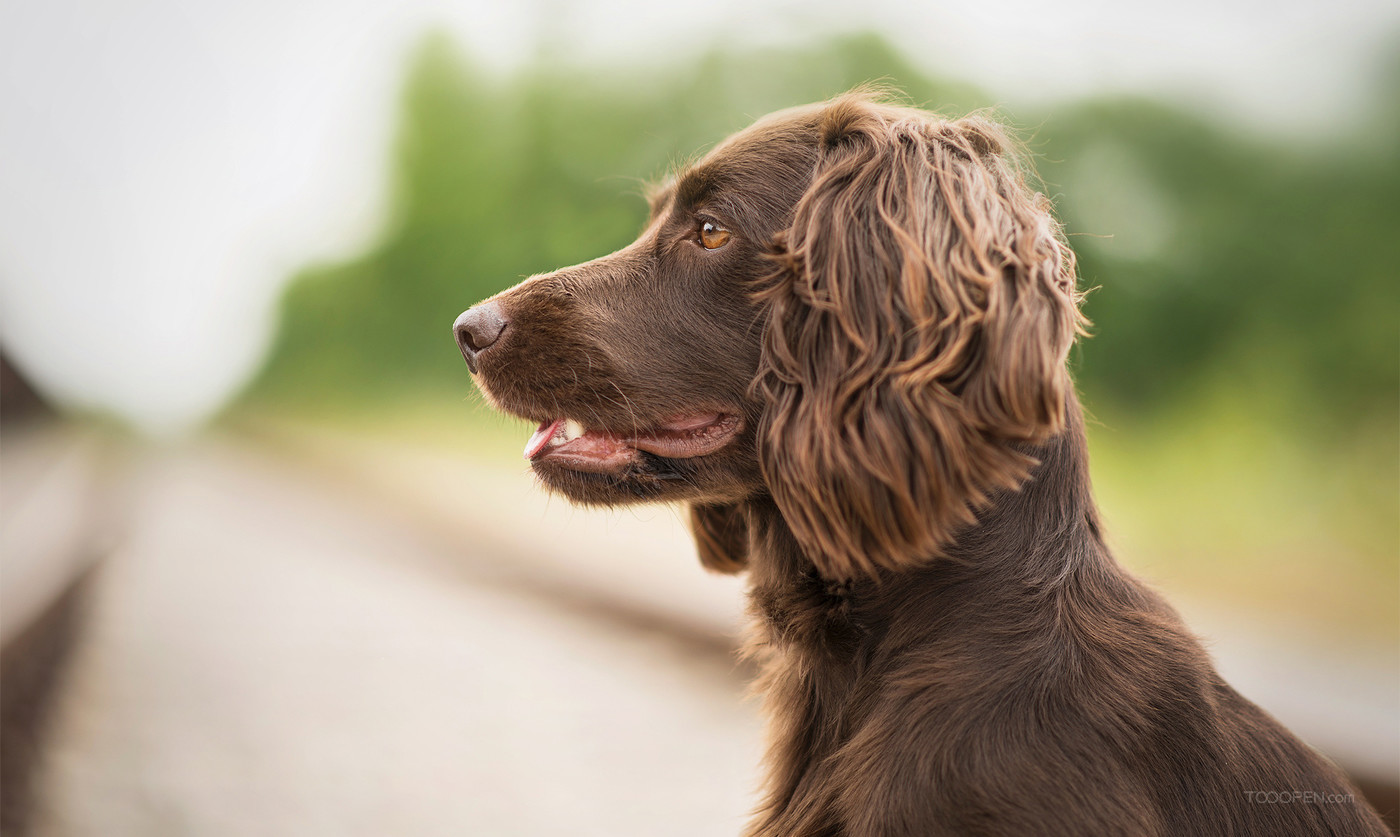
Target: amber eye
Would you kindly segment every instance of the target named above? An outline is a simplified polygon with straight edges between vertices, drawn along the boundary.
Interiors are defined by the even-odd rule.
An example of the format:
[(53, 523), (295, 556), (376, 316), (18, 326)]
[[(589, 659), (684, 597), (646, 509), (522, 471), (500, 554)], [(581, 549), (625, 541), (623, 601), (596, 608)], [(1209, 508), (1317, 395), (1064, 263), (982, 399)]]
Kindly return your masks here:
[(714, 250), (724, 246), (730, 238), (730, 231), (712, 222), (705, 222), (700, 228), (699, 239), (703, 247), (709, 250)]

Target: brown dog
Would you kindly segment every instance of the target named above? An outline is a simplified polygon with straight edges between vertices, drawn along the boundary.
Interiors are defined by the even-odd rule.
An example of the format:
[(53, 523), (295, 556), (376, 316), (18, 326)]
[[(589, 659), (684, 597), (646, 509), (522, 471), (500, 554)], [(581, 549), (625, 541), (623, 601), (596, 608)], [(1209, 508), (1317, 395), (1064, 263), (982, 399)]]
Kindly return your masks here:
[(1082, 417), (1064, 361), (1081, 323), (1073, 259), (1043, 198), (1027, 189), (998, 126), (976, 117), (952, 121), (854, 96), (772, 115), (727, 140), (653, 196), (650, 223), (637, 241), (616, 253), (524, 282), (461, 315), (454, 328), (467, 362), (495, 406), (540, 423), (525, 452), (544, 486), (585, 504), (688, 501), (701, 559), (712, 570), (749, 573), (754, 630), (748, 653), (759, 659), (771, 737), (766, 795), (750, 835), (1382, 835), (1388, 832), (1340, 771), (1224, 683), (1170, 606), (1119, 567), (1105, 547), (1089, 483)]

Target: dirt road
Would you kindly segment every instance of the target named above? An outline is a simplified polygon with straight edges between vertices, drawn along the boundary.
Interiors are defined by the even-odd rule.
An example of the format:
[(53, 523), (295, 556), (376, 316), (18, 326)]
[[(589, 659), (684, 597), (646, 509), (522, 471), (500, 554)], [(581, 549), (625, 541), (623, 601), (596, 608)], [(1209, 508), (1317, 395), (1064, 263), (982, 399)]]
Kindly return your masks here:
[[(541, 496), (521, 467), (485, 465), (428, 447), (291, 435), (277, 440), (199, 441), (144, 461), (125, 490), (129, 523), (121, 548), (104, 563), (86, 635), (61, 710), (36, 830), (41, 837), (409, 835), (733, 835), (752, 806), (761, 737), (755, 704), (743, 698), (748, 675), (733, 658), (743, 582), (702, 573), (685, 530), (668, 509), (589, 513)], [(1295, 627), (1198, 606), (1173, 595), (1231, 683), (1346, 767), (1380, 779), (1391, 799), (1397, 744), (1396, 668)]]
[(106, 566), (44, 779), (39, 833), (51, 837), (179, 835), (732, 835), (745, 817), (757, 762), (758, 726), (726, 640), (590, 608), (585, 590), (542, 592), (485, 537), (478, 543), (448, 542), (370, 504), (356, 504), (286, 467), (236, 448), (200, 444), (150, 462), (132, 482), (130, 538)]

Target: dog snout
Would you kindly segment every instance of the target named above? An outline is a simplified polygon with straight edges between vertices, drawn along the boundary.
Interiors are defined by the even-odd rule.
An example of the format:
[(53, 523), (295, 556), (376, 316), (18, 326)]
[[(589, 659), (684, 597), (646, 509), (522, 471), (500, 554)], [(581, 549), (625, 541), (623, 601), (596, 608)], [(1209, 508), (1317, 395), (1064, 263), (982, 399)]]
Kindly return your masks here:
[(495, 302), (488, 302), (473, 307), (462, 313), (454, 322), (454, 334), (471, 373), (477, 373), (479, 366), (479, 355), (495, 344), (509, 323)]

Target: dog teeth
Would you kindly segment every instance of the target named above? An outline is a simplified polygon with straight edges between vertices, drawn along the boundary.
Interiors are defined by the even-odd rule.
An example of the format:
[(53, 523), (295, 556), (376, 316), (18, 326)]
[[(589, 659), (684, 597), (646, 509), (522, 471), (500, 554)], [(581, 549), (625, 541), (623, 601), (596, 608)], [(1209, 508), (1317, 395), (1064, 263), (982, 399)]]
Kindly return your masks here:
[(585, 434), (586, 430), (578, 421), (570, 419), (565, 422), (563, 435), (566, 440), (571, 440), (579, 437)]

